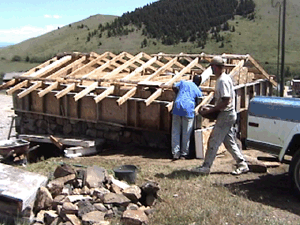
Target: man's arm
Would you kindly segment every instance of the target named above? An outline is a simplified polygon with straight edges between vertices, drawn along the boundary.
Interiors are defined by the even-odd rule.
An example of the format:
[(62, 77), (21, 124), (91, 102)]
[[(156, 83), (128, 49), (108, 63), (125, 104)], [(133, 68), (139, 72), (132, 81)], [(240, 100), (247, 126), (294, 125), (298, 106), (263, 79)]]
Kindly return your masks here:
[(230, 97), (223, 97), (221, 102), (220, 102), (215, 106), (211, 108), (205, 107), (206, 106), (201, 107), (199, 111), (200, 115), (204, 116), (205, 115), (220, 111), (222, 111), (227, 107), (230, 102)]

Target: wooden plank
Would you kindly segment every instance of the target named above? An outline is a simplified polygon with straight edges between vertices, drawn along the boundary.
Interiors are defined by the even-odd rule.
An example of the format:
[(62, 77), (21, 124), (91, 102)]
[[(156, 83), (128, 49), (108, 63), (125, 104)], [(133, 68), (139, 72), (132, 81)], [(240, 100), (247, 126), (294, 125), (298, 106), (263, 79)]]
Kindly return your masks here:
[(164, 89), (160, 88), (156, 90), (150, 97), (145, 100), (146, 106), (150, 105), (152, 102), (162, 94), (163, 90)]
[(199, 113), (199, 111), (200, 107), (206, 104), (210, 104), (209, 103), (212, 99), (214, 95), (214, 92), (210, 92), (209, 95), (204, 98), (201, 103), (196, 106), (195, 109), (195, 114), (198, 115)]
[(70, 92), (70, 91), (75, 90), (76, 85), (75, 84), (74, 82), (73, 84), (69, 85), (64, 89), (56, 94), (55, 95), (56, 98), (58, 99)]
[(8, 88), (10, 86), (14, 85), (16, 83), (16, 79), (12, 79), (7, 82), (1, 85), (0, 86), (0, 90), (2, 90)]
[(117, 61), (127, 55), (127, 53), (125, 52), (124, 52), (120, 53), (120, 54), (116, 56), (112, 59), (99, 67), (95, 69), (89, 73), (82, 77), (85, 78), (86, 78), (97, 73), (101, 72), (108, 67), (113, 63)]
[(41, 77), (43, 76), (50, 71), (56, 68), (61, 66), (66, 63), (66, 62), (71, 60), (72, 58), (71, 56), (67, 55), (56, 61), (51, 64), (50, 64), (39, 70), (29, 75), (29, 77)]
[(176, 56), (175, 58), (170, 61), (162, 67), (160, 68), (155, 72), (146, 78), (145, 81), (149, 81), (156, 77), (157, 76), (158, 76), (162, 73), (164, 72), (172, 66), (178, 59)]
[[(190, 63), (184, 68), (176, 75), (163, 86), (171, 88), (174, 82), (178, 81), (182, 76), (194, 66), (198, 63), (199, 59), (197, 58)], [(164, 89), (160, 88), (148, 98), (145, 100), (146, 106), (150, 105), (151, 103), (152, 102), (162, 94), (163, 90)]]
[(87, 94), (93, 90), (95, 90), (98, 85), (98, 82), (94, 82), (94, 83), (90, 85), (86, 88), (80, 92), (75, 95), (74, 97), (75, 101), (77, 101), (81, 98), (85, 96)]
[(115, 86), (110, 86), (112, 87), (107, 88), (104, 92), (94, 98), (95, 102), (97, 103), (104, 99), (106, 97), (114, 92)]
[(129, 66), (138, 59), (141, 59), (139, 58), (143, 57), (144, 53), (142, 52), (140, 53), (131, 59), (127, 61), (127, 62), (122, 65), (118, 67), (114, 70), (103, 77), (105, 79), (111, 78), (112, 77), (119, 73), (121, 71)]
[(57, 82), (55, 82), (51, 84), (46, 88), (45, 89), (38, 92), (39, 97), (42, 97), (53, 90), (57, 88), (59, 83)]
[(49, 79), (55, 78), (59, 76), (61, 76), (69, 70), (80, 64), (87, 59), (85, 58), (87, 57), (82, 57), (78, 59), (77, 60), (70, 64), (65, 67), (62, 68), (51, 75), (46, 78), (50, 78)]
[(93, 65), (109, 55), (109, 54), (113, 54), (109, 52), (106, 52), (104, 53), (96, 58), (96, 59), (90, 61), (90, 62), (83, 66), (73, 71), (73, 72), (66, 76), (68, 77), (72, 77), (79, 72)]
[(20, 97), (18, 98), (22, 98), (38, 88), (42, 86), (42, 81), (39, 81), (37, 82), (28, 88), (24, 90), (16, 96)]
[(135, 95), (137, 90), (137, 87), (135, 87), (133, 88), (120, 98), (117, 100), (117, 103), (119, 106), (126, 102), (129, 98)]
[(29, 81), (27, 80), (24, 81), (19, 83), (13, 87), (12, 87), (5, 92), (9, 95), (16, 91), (17, 90), (23, 87), (28, 85), (29, 83)]
[(133, 77), (137, 74), (142, 72), (145, 68), (151, 65), (155, 62), (157, 61), (157, 57), (155, 57), (151, 59), (141, 66), (135, 69), (134, 71), (123, 78), (120, 80), (127, 80)]
[(264, 75), (266, 79), (267, 79), (275, 86), (277, 86), (277, 82), (275, 82), (272, 78), (259, 64), (249, 55), (248, 54), (248, 58), (255, 67)]
[(174, 102), (170, 102), (170, 103), (166, 105), (166, 107), (168, 111), (168, 112), (172, 112), (171, 111), (173, 107)]

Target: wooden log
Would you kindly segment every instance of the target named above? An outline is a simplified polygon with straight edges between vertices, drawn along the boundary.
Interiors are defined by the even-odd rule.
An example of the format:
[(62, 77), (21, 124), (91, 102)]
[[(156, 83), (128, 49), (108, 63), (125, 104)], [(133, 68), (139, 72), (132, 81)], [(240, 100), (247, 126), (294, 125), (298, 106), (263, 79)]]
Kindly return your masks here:
[(41, 97), (42, 97), (53, 90), (57, 88), (59, 83), (57, 82), (53, 82), (55, 83), (50, 84), (48, 87), (43, 90), (42, 89), (39, 93), (38, 91), (38, 96)]
[(17, 95), (19, 98), (22, 98), (27, 95), (41, 86), (42, 86), (42, 81), (39, 81), (37, 82), (28, 88), (24, 90)]
[(94, 98), (95, 102), (97, 103), (104, 99), (106, 97), (114, 92), (115, 86), (111, 86), (102, 93)]
[(9, 95), (16, 91), (17, 90), (23, 87), (28, 85), (29, 83), (29, 81), (27, 80), (24, 81), (19, 83), (13, 87), (7, 90), (6, 93)]
[(76, 85), (74, 84), (76, 83), (74, 83), (70, 85), (61, 91), (56, 94), (55, 97), (58, 99), (62, 97), (68, 93), (73, 90), (75, 90)]
[(120, 106), (121, 105), (125, 102), (131, 97), (134, 96), (137, 90), (137, 87), (135, 87), (133, 88), (120, 98), (117, 100), (117, 104)]
[(74, 97), (75, 101), (77, 101), (81, 98), (85, 96), (87, 94), (93, 90), (95, 90), (98, 85), (98, 82), (94, 82), (94, 83), (90, 85), (86, 88), (80, 92), (75, 95)]

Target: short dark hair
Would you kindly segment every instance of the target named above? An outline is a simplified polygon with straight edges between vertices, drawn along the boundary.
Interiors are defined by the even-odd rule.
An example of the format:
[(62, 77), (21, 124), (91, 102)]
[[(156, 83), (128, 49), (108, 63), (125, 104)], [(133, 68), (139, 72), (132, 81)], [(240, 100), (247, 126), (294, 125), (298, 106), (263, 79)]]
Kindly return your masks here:
[(193, 78), (193, 82), (198, 86), (199, 86), (202, 80), (202, 77), (199, 75), (195, 75)]

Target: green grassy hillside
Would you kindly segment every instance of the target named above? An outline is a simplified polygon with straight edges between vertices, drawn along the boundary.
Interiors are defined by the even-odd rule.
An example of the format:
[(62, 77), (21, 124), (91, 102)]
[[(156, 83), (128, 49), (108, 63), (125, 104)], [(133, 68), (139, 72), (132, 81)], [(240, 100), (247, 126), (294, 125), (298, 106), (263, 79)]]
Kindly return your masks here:
[[(107, 37), (107, 33), (103, 32), (101, 37), (99, 37), (99, 32), (93, 35), (88, 39), (89, 34), (96, 31), (100, 23), (104, 24), (114, 19), (114, 16), (95, 15), (83, 20), (66, 26), (38, 37), (30, 39), (19, 44), (0, 49), (0, 72), (5, 72), (27, 70), (37, 65), (23, 62), (10, 62), (15, 55), (20, 56), (22, 60), (34, 61), (36, 59), (41, 60), (45, 60), (55, 55), (60, 52), (66, 51), (95, 52), (101, 53), (107, 51), (118, 53), (122, 51), (126, 51), (135, 54), (141, 51), (149, 53), (156, 53), (160, 52), (171, 53), (177, 53), (181, 52), (190, 53), (198, 53), (202, 52), (215, 54), (220, 53), (251, 54), (270, 74), (276, 74), (277, 68), (278, 21), (278, 8), (272, 8), (270, 0), (255, 0), (256, 6), (256, 15), (254, 20), (249, 20), (237, 15), (234, 20), (230, 20), (229, 25), (236, 27), (234, 32), (227, 31), (220, 34), (224, 36), (224, 46), (221, 48), (221, 42), (217, 42), (213, 39), (209, 39), (204, 49), (197, 47), (197, 43), (183, 43), (173, 46), (167, 46), (163, 45), (154, 39), (147, 39), (147, 47), (141, 48), (141, 42), (146, 38), (141, 35), (142, 31), (135, 29), (135, 31), (126, 36), (118, 37)], [(295, 76), (300, 69), (298, 65), (298, 55), (300, 52), (299, 30), (300, 20), (298, 13), (300, 10), (300, 2), (297, 0), (290, 0), (287, 4), (286, 35), (286, 66)]]

